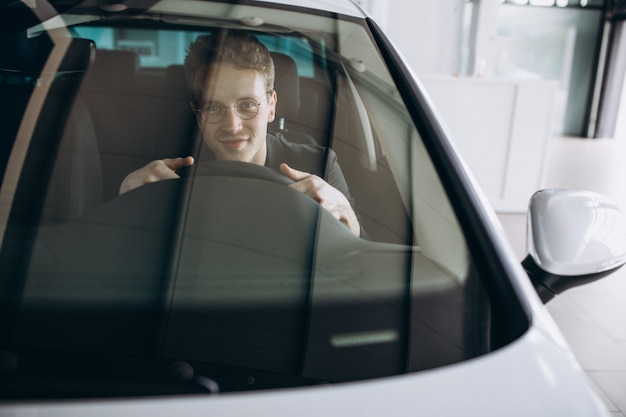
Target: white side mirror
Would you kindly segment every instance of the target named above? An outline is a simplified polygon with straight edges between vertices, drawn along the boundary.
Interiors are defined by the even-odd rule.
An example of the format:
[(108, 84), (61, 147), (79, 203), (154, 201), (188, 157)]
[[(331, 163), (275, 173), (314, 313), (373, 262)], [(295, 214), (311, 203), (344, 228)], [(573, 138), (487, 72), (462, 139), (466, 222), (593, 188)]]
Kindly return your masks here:
[(570, 288), (596, 280), (611, 273), (626, 263), (626, 217), (617, 203), (600, 194), (586, 191), (549, 189), (539, 191), (531, 198), (528, 216), (527, 243), (528, 255), (523, 264), (543, 301), (546, 302), (556, 295)]

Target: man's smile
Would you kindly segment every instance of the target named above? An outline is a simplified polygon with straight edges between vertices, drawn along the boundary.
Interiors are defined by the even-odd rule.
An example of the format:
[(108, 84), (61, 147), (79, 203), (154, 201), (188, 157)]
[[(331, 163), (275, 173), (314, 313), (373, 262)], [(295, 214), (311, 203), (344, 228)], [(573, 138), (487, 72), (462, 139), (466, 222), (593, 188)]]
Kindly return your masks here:
[(247, 143), (247, 139), (241, 138), (235, 138), (237, 139), (233, 139), (221, 140), (220, 142), (224, 147), (231, 150), (235, 150), (243, 148), (246, 144)]

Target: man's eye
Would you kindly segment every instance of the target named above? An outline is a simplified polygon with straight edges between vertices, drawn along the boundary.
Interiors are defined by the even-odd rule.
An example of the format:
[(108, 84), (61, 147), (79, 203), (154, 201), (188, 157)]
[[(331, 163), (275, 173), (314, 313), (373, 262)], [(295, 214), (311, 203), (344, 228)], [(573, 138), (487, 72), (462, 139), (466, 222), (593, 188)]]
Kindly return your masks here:
[(217, 113), (222, 111), (223, 110), (223, 106), (216, 104), (212, 104), (205, 107), (204, 111), (211, 113)]
[(257, 105), (256, 102), (255, 102), (251, 100), (246, 100), (248, 101), (243, 101), (238, 104), (238, 108), (244, 110), (248, 110), (256, 108)]

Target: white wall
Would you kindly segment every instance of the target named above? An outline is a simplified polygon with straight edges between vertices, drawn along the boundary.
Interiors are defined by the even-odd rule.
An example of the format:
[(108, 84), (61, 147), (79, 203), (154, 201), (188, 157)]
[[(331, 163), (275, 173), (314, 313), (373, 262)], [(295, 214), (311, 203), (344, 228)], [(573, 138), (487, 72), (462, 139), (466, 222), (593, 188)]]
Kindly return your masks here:
[(416, 73), (439, 74), (453, 74), (458, 72), (459, 65), (463, 0), (363, 0), (363, 5), (371, 14), (374, 19), (385, 31), (391, 40), (400, 50)]
[[(525, 212), (530, 197), (540, 186), (546, 142), (550, 131), (551, 108), (557, 83), (525, 82), (514, 79), (492, 79), (495, 43), (495, 24), (500, 4), (498, 0), (475, 0), (472, 5), (473, 33), (468, 29), (470, 20), (464, 14), (464, 0), (362, 0), (362, 4), (382, 28), (404, 56), (408, 64), (422, 80), (423, 84), (441, 115), (454, 143), (496, 211)], [(466, 73), (474, 76), (465, 76), (460, 65), (461, 51), (471, 58)], [(462, 43), (462, 35), (467, 39)]]

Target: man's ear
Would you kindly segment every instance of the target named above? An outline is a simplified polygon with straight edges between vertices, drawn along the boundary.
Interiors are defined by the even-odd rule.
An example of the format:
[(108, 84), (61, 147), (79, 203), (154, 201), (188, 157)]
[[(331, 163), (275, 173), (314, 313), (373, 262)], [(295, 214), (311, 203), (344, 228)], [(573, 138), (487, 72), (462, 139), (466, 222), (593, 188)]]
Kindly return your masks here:
[(268, 123), (269, 123), (273, 122), (276, 116), (276, 114), (277, 94), (275, 90), (272, 90), (269, 94), (269, 99), (268, 104), (269, 102)]

